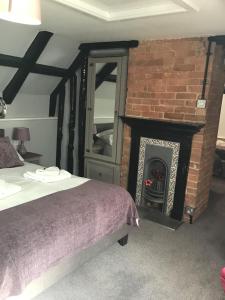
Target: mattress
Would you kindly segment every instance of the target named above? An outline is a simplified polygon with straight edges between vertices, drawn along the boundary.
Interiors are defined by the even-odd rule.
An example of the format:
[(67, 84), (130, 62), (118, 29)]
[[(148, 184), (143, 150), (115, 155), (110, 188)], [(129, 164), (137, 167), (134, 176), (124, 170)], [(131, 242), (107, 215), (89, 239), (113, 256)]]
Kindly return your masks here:
[(11, 168), (0, 169), (0, 179), (7, 181), (7, 182), (16, 184), (21, 186), (22, 190), (14, 195), (1, 199), (0, 200), (0, 211), (12, 207), (28, 202), (32, 201), (45, 196), (56, 192), (73, 188), (78, 186), (88, 181), (89, 179), (76, 176), (73, 175), (70, 179), (63, 180), (59, 182), (49, 183), (43, 183), (24, 178), (23, 175), (26, 171), (34, 171), (41, 167), (38, 165), (25, 162), (23, 166), (19, 167)]

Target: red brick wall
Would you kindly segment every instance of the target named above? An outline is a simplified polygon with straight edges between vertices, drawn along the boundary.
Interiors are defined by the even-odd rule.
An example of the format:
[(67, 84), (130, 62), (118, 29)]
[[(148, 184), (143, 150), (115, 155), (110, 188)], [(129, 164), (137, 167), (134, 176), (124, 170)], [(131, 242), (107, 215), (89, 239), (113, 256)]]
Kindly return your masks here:
[[(207, 204), (213, 158), (218, 125), (219, 115), (222, 99), (222, 93), (224, 81), (222, 60), (223, 54), (222, 47), (213, 45), (209, 64), (208, 79), (208, 83), (206, 91), (207, 105), (207, 109), (202, 109), (196, 108), (196, 101), (201, 94), (204, 75), (206, 55), (208, 44), (208, 38), (192, 38), (188, 39), (149, 41), (141, 42), (138, 48), (132, 49), (130, 52), (128, 72), (128, 90), (126, 104), (126, 115), (135, 117), (162, 120), (174, 120), (182, 122), (202, 122), (206, 123), (205, 129), (202, 129), (200, 133), (194, 136), (188, 177), (185, 203), (188, 205), (196, 207), (196, 217), (204, 210)], [(121, 174), (121, 185), (126, 186), (129, 167), (130, 133), (129, 128), (125, 127), (123, 152)]]
[(223, 94), (225, 77), (224, 68), (224, 52), (223, 48), (216, 46), (214, 50), (213, 54), (211, 58), (212, 62), (212, 67), (209, 78), (209, 84), (208, 91), (206, 95), (207, 101), (207, 106), (206, 115), (205, 126), (203, 130), (203, 141), (201, 151), (201, 159), (199, 165), (199, 176), (196, 199), (193, 206), (196, 206), (195, 219), (206, 209), (208, 200), (208, 196), (211, 183), (213, 162), (217, 136), (220, 113), (221, 106)]

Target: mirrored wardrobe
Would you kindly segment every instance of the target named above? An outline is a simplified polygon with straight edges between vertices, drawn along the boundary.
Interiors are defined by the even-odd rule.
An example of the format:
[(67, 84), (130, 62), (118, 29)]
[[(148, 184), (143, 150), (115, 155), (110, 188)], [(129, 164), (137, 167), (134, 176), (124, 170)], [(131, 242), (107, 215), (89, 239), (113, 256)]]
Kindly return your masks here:
[(94, 55), (89, 57), (88, 66), (87, 98), (86, 119), (85, 152), (85, 176), (89, 178), (111, 183), (119, 184), (120, 178), (120, 167), (122, 151), (123, 125), (120, 116), (124, 115), (125, 100), (126, 94), (127, 68), (127, 51), (119, 51), (119, 56), (101, 56), (101, 54), (95, 52)]

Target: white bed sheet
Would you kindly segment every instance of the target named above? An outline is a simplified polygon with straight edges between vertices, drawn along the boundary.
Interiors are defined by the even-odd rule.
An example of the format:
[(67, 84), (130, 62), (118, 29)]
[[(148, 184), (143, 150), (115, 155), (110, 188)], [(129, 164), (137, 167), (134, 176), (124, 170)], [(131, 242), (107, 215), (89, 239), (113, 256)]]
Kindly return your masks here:
[(56, 182), (52, 183), (43, 183), (39, 182), (29, 179), (24, 178), (23, 175), (26, 171), (34, 171), (37, 169), (43, 168), (41, 166), (25, 162), (23, 166), (19, 167), (11, 168), (0, 169), (0, 178), (8, 182), (16, 184), (21, 186), (22, 190), (14, 195), (0, 199), (0, 211), (28, 202), (32, 201), (45, 196), (59, 191), (66, 190), (71, 188), (76, 187), (88, 181), (89, 179), (76, 176), (73, 175), (71, 178)]

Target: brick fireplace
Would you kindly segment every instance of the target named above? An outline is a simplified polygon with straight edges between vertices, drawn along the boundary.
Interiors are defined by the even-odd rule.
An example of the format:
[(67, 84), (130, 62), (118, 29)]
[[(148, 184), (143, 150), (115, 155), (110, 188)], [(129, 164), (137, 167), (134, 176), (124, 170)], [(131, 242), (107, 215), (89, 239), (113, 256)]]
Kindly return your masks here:
[[(207, 206), (215, 147), (225, 78), (224, 77), (224, 50), (222, 46), (212, 43), (211, 52), (209, 59), (209, 64), (205, 97), (207, 101), (206, 108), (197, 108), (196, 103), (202, 92), (208, 42), (208, 38), (192, 38), (190, 39), (162, 40), (158, 41), (145, 41), (141, 42), (138, 48), (132, 49), (130, 51), (128, 70), (128, 88), (126, 104), (126, 117), (159, 121), (174, 122), (179, 126), (179, 124), (196, 124), (196, 126), (204, 123), (204, 127), (197, 133), (194, 133), (191, 145), (190, 158), (188, 163), (186, 187), (184, 197), (184, 206), (189, 206), (195, 208), (193, 218), (194, 220), (204, 211)], [(131, 127), (125, 124), (121, 176), (121, 184), (127, 187), (128, 183), (131, 142)], [(186, 214), (183, 215), (184, 220), (188, 220)]]

